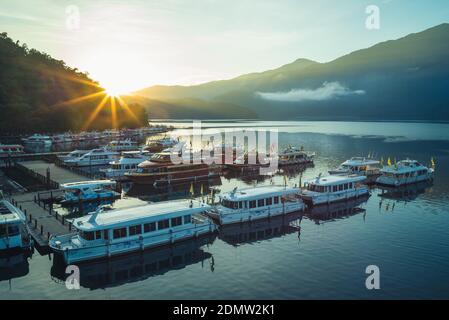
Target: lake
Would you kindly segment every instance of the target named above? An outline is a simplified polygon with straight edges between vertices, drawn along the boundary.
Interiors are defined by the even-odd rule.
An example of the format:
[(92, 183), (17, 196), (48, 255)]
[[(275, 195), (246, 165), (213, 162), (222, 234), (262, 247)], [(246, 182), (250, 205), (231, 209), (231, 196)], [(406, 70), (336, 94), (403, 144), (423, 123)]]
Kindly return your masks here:
[[(432, 156), (437, 163), (434, 184), (422, 184), (387, 192), (373, 187), (369, 198), (315, 210), (305, 216), (294, 215), (224, 228), (217, 235), (106, 261), (84, 264), (81, 268), (81, 290), (67, 290), (64, 283), (64, 270), (53, 264), (52, 256), (40, 256), (36, 251), (31, 258), (16, 257), (0, 258), (0, 298), (5, 299), (316, 299), (320, 298), (347, 299), (449, 298), (449, 124), (374, 122), (272, 122), (246, 121), (224, 122), (209, 121), (201, 123), (208, 133), (218, 128), (274, 128), (279, 131), (279, 146), (300, 145), (317, 153), (315, 165), (306, 169), (302, 174), (303, 180), (325, 173), (350, 157), (370, 154), (398, 160), (406, 158), (416, 159), (428, 165)], [(222, 192), (231, 190), (236, 186), (247, 187), (257, 184), (283, 183), (286, 174), (289, 186), (299, 183), (300, 170), (293, 169), (270, 178), (224, 176), (217, 183)], [(370, 265), (378, 266), (380, 273), (380, 290), (366, 290), (366, 268)], [(170, 122), (180, 128), (177, 134), (188, 134), (191, 123)], [(129, 196), (150, 197), (151, 190), (135, 188)], [(185, 195), (189, 190), (179, 190), (178, 194)]]

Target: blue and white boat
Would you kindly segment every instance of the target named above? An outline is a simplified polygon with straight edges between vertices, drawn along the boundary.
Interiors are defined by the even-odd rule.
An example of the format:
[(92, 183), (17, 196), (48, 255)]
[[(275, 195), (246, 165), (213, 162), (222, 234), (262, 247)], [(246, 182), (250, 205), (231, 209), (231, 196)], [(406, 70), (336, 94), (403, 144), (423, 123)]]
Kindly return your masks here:
[(275, 216), (304, 210), (305, 206), (299, 195), (300, 190), (297, 188), (290, 188), (282, 186), (262, 186), (251, 188), (238, 190), (236, 187), (232, 192), (221, 194), (219, 204), (208, 210), (208, 215), (223, 225), (267, 218)]
[(54, 253), (63, 257), (64, 261), (69, 264), (84, 261), (115, 256), (132, 252), (139, 251), (158, 246), (168, 244), (214, 232), (217, 227), (203, 213), (211, 207), (209, 205), (196, 201), (180, 200), (155, 203), (140, 206), (106, 211), (102, 207), (89, 215), (73, 220), (73, 226), (78, 232), (71, 234), (51, 237), (49, 244)]
[(111, 180), (98, 180), (94, 181), (86, 181), (70, 183), (62, 184), (61, 187), (64, 191), (64, 193), (61, 200), (61, 204), (74, 204), (82, 202), (97, 201), (101, 201), (107, 199), (112, 199), (120, 197), (120, 193), (113, 191), (111, 188), (115, 187), (116, 182)]

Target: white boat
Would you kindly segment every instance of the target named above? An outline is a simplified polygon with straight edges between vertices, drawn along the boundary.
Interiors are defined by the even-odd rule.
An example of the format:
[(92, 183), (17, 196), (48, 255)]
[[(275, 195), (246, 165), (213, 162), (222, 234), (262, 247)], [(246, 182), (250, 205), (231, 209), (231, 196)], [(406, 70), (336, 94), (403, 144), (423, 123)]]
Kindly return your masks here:
[(78, 158), (70, 159), (64, 161), (64, 164), (71, 166), (87, 166), (104, 165), (108, 165), (112, 161), (119, 157), (119, 153), (114, 151), (109, 151), (102, 148), (98, 149), (94, 149), (90, 151)]
[(0, 190), (0, 252), (4, 251), (29, 249), (33, 246), (33, 242), (26, 225), (26, 218), (24, 214), (21, 210), (10, 203), (10, 202), (3, 198), (3, 195)]
[(0, 143), (0, 158), (5, 158), (13, 155), (22, 154), (24, 151), (24, 147), (20, 145), (16, 144), (6, 145)]
[(95, 201), (101, 201), (107, 199), (112, 199), (120, 197), (120, 193), (111, 190), (111, 188), (116, 186), (116, 182), (111, 180), (98, 180), (96, 181), (90, 181), (78, 182), (62, 184), (61, 189), (65, 190), (61, 200), (61, 204), (74, 204), (82, 202)]
[(35, 134), (27, 138), (22, 139), (23, 142), (28, 145), (35, 145), (44, 146), (48, 147), (52, 145), (52, 140), (50, 136), (38, 134)]
[(58, 158), (59, 159), (63, 161), (68, 160), (72, 160), (77, 159), (81, 157), (90, 151), (91, 150), (75, 150), (73, 151), (72, 151), (66, 155), (59, 155)]
[(258, 187), (250, 188), (239, 190), (236, 188), (231, 192), (221, 195), (219, 204), (208, 210), (208, 215), (212, 218), (218, 220), (221, 225), (256, 220), (299, 211), (303, 211), (305, 208), (304, 204), (299, 195), (300, 190), (297, 188), (289, 188), (282, 186), (262, 186)]
[(337, 169), (331, 170), (329, 172), (330, 175), (349, 175), (353, 174), (362, 175), (368, 177), (366, 182), (370, 183), (374, 183), (379, 176), (381, 175), (380, 171), (381, 167), (380, 161), (368, 158), (362, 157), (354, 157), (348, 160), (347, 160), (340, 165)]
[(110, 168), (104, 169), (99, 170), (104, 173), (107, 178), (114, 179), (119, 179), (124, 178), (126, 173), (136, 172), (139, 164), (147, 160), (149, 160), (152, 155), (149, 151), (130, 151), (126, 152), (122, 152), (122, 156), (119, 160), (110, 162)]
[(169, 137), (163, 137), (165, 138), (155, 140), (153, 139), (147, 141), (147, 145), (143, 148), (151, 152), (160, 152), (165, 149), (173, 147), (179, 143), (178, 141), (173, 139)]
[(308, 164), (313, 163), (314, 158), (315, 156), (315, 152), (305, 151), (301, 148), (297, 148), (290, 146), (289, 146), (278, 155), (278, 165), (282, 166), (283, 165), (289, 165)]
[(318, 176), (317, 178), (310, 180), (305, 183), (305, 188), (301, 190), (301, 194), (300, 195), (303, 200), (308, 206), (312, 206), (324, 204), (328, 204), (340, 201), (345, 201), (349, 199), (356, 198), (369, 194), (369, 188), (362, 183), (366, 180), (366, 176), (352, 175), (345, 176), (337, 175), (324, 176), (326, 177)]
[(108, 150), (119, 152), (125, 151), (129, 151), (138, 149), (137, 143), (129, 139), (124, 139), (126, 140), (115, 140), (110, 142), (105, 148)]
[(434, 175), (434, 169), (425, 166), (415, 160), (401, 160), (397, 164), (383, 167), (381, 170), (381, 176), (377, 178), (376, 183), (380, 185), (391, 186), (398, 186), (432, 180)]
[(203, 213), (211, 206), (195, 201), (182, 200), (155, 203), (141, 206), (106, 211), (100, 208), (95, 212), (83, 217), (73, 220), (73, 226), (78, 231), (74, 234), (50, 237), (49, 247), (57, 254), (61, 255), (67, 264), (83, 261), (109, 257), (136, 251), (142, 251), (149, 248), (172, 243), (210, 233), (216, 231), (216, 227)]

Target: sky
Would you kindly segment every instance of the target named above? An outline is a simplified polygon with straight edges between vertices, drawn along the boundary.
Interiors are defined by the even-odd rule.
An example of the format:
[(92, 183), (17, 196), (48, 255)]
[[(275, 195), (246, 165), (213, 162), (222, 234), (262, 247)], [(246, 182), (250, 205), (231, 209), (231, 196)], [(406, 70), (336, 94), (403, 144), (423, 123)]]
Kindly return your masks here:
[[(0, 0), (0, 31), (8, 33), (13, 39), (63, 60), (69, 65), (89, 74), (109, 91), (116, 93), (124, 93), (157, 84), (175, 84), (190, 85), (214, 80), (227, 79), (243, 74), (276, 68), (300, 58), (306, 58), (320, 62), (327, 62), (347, 53), (370, 46), (382, 41), (398, 38), (449, 21), (449, 6), (446, 0), (346, 0), (342, 1), (328, 0), (154, 0)], [(373, 11), (365, 12), (371, 4), (379, 9), (378, 28), (367, 28), (366, 20), (372, 17)]]

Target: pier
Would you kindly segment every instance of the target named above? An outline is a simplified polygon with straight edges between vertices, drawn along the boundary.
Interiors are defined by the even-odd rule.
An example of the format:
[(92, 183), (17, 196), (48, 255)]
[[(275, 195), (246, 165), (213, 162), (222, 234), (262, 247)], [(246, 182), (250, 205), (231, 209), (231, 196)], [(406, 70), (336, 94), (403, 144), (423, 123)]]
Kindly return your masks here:
[[(65, 219), (64, 215), (59, 214), (56, 210), (54, 210), (52, 205), (46, 203), (44, 198), (40, 198), (40, 194), (32, 192), (30, 193), (18, 194), (11, 196), (10, 201), (17, 207), (23, 211), (26, 217), (28, 227), (38, 250), (42, 254), (48, 253), (48, 241), (52, 235), (61, 235), (70, 233), (72, 230), (70, 222)], [(59, 192), (58, 189), (50, 192)]]

